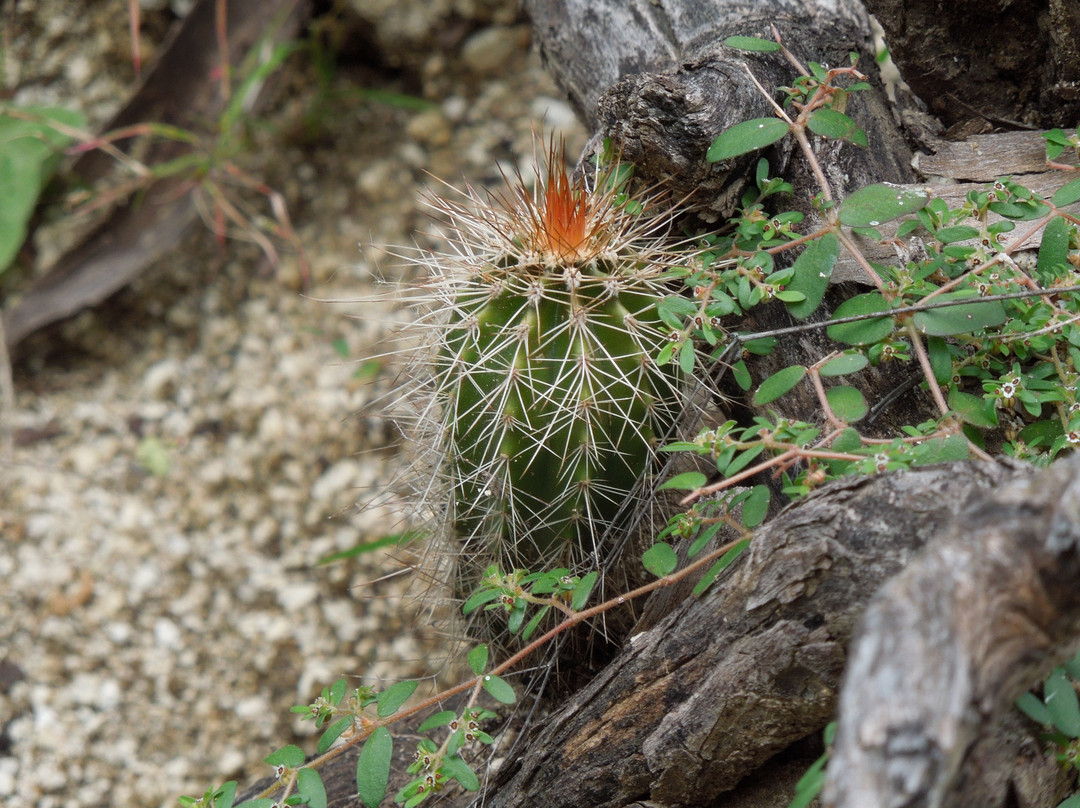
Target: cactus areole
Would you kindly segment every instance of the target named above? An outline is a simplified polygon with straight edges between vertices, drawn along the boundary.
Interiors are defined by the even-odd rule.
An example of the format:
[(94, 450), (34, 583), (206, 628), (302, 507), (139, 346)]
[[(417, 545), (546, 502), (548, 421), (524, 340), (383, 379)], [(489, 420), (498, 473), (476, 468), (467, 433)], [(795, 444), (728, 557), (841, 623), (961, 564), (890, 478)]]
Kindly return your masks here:
[(430, 201), (450, 222), (455, 251), (424, 258), (431, 275), (425, 286), (436, 317), (435, 344), (428, 356), (426, 389), (435, 400), (424, 410), (439, 421), (436, 431), (444, 459), (440, 473), (451, 501), (448, 520), (469, 555), (511, 568), (597, 563), (606, 535), (623, 526), (623, 516), (634, 512), (632, 499), (654, 464), (656, 446), (667, 436), (684, 408), (677, 369), (658, 366), (654, 359), (669, 337), (657, 314), (657, 302), (668, 292), (664, 273), (687, 260), (686, 252), (665, 248), (670, 219), (627, 204), (611, 174), (600, 171), (588, 179), (570, 180), (560, 147), (547, 152), (547, 179), (528, 192), (518, 176), (501, 195), (482, 197), (470, 188), (461, 202), (435, 197)]

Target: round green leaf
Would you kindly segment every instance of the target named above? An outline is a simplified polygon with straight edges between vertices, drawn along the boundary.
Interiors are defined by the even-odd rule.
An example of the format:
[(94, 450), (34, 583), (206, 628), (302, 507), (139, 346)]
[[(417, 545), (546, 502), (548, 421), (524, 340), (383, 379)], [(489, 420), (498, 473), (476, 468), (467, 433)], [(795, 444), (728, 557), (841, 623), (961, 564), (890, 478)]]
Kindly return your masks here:
[(810, 315), (818, 308), (825, 293), (834, 267), (839, 255), (840, 244), (837, 236), (831, 232), (810, 243), (793, 263), (794, 276), (787, 286), (787, 290), (800, 292), (806, 297), (803, 301), (790, 304), (787, 307), (792, 316), (801, 319)]
[(1080, 200), (1080, 178), (1073, 180), (1062, 187), (1055, 192), (1051, 199), (1052, 204), (1058, 207), (1068, 206)]
[(287, 745), (276, 750), (264, 759), (264, 762), (272, 766), (283, 766), (294, 769), (300, 767), (305, 761), (306, 757), (302, 749), (294, 745)]
[(645, 551), (642, 557), (642, 561), (647, 570), (658, 577), (662, 577), (674, 571), (678, 565), (678, 558), (674, 550), (668, 543), (658, 542)]
[(1070, 738), (1080, 738), (1080, 701), (1072, 684), (1066, 675), (1063, 668), (1058, 667), (1054, 670), (1044, 683), (1044, 693), (1045, 705), (1053, 719), (1053, 726)]
[(739, 50), (755, 52), (776, 52), (780, 50), (780, 44), (776, 42), (755, 37), (739, 36), (732, 36), (725, 39), (723, 44)]
[(994, 428), (997, 424), (997, 418), (992, 403), (967, 393), (954, 389), (949, 395), (948, 404), (951, 410), (964, 422), (980, 428)]
[(753, 404), (758, 405), (763, 405), (773, 401), (788, 392), (800, 382), (806, 373), (806, 368), (802, 366), (790, 366), (779, 371), (763, 381), (753, 396)]
[(874, 227), (920, 209), (927, 204), (929, 197), (925, 192), (899, 185), (882, 183), (867, 186), (854, 192), (843, 201), (840, 210), (840, 222), (850, 227)]
[(1016, 706), (1030, 718), (1037, 723), (1048, 726), (1052, 724), (1053, 718), (1050, 712), (1046, 707), (1044, 703), (1033, 694), (1029, 692), (1023, 694), (1017, 699)]
[(456, 755), (443, 758), (443, 773), (456, 780), (468, 791), (478, 791), (480, 784), (477, 776), (464, 760)]
[(327, 808), (327, 795), (325, 787), (319, 772), (312, 768), (305, 767), (300, 769), (298, 773), (296, 786), (298, 795), (306, 800), (306, 804), (311, 808)]
[(483, 676), (483, 687), (491, 696), (501, 703), (508, 704), (512, 704), (516, 702), (516, 695), (511, 685), (501, 678), (493, 674)]
[(358, 758), (356, 775), (358, 796), (367, 808), (378, 808), (384, 797), (388, 783), (393, 749), (392, 737), (386, 727), (377, 727), (369, 738), (365, 741)]
[(842, 376), (860, 371), (868, 365), (869, 361), (863, 353), (846, 353), (827, 361), (818, 371), (820, 376), (827, 377)]
[(770, 491), (766, 485), (757, 485), (752, 490), (749, 497), (742, 504), (742, 509), (741, 513), (743, 524), (748, 528), (756, 527), (763, 522), (767, 514), (770, 498)]
[(854, 422), (866, 415), (868, 408), (863, 394), (856, 388), (844, 385), (839, 385), (826, 390), (826, 398), (834, 414), (845, 422)]
[(768, 146), (784, 137), (790, 131), (790, 124), (777, 118), (762, 118), (743, 122), (735, 125), (722, 133), (714, 140), (707, 152), (707, 161), (714, 162), (729, 159)]
[(834, 139), (844, 139), (864, 148), (868, 146), (866, 134), (851, 118), (839, 112), (829, 108), (822, 108), (815, 111), (809, 118), (808, 125), (813, 132), (823, 137)]
[(418, 727), (417, 731), (423, 733), (448, 724), (458, 716), (454, 711), (448, 710), (444, 710), (430, 716)]
[[(830, 338), (840, 342), (857, 345), (875, 343), (889, 335), (893, 329), (893, 322), (891, 317), (886, 316), (827, 326), (827, 333)], [(845, 301), (834, 311), (832, 319), (860, 316), (888, 310), (890, 306), (881, 294), (874, 292), (856, 296)]]
[(945, 307), (916, 312), (913, 318), (914, 325), (923, 333), (935, 336), (947, 336), (971, 332), (984, 328), (996, 326), (1005, 322), (1007, 315), (1000, 301), (986, 301)]
[(226, 782), (214, 792), (212, 799), (212, 808), (232, 808), (234, 800), (237, 783), (234, 779)]
[(485, 669), (487, 665), (489, 653), (487, 644), (480, 644), (468, 652), (467, 657), (468, 664), (475, 675), (480, 675)]

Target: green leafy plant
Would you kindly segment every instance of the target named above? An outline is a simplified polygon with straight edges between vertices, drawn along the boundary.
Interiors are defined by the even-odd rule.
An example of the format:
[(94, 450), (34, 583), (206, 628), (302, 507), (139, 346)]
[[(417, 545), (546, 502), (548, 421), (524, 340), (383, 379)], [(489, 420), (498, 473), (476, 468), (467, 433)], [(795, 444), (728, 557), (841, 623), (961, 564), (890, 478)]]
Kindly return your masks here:
[(62, 158), (65, 149), (74, 139), (56, 127), (76, 128), (84, 126), (84, 118), (75, 111), (58, 108), (21, 108), (0, 104), (0, 196), (5, 202), (0, 208), (0, 274), (10, 266), (27, 237), (28, 225), (42, 192)]
[[(764, 471), (782, 475), (784, 493), (795, 499), (832, 478), (1001, 452), (1043, 464), (1080, 441), (1080, 301), (1080, 221), (1065, 208), (1080, 199), (1077, 180), (1044, 199), (1007, 177), (970, 194), (955, 208), (923, 191), (877, 183), (837, 201), (814, 155), (812, 137), (866, 147), (866, 137), (845, 109), (866, 85), (853, 57), (848, 67), (803, 66), (779, 42), (738, 36), (726, 44), (751, 52), (781, 52), (799, 73), (770, 118), (744, 122), (720, 134), (706, 155), (713, 162), (741, 157), (791, 136), (815, 173), (817, 224), (802, 233), (803, 214), (776, 208), (792, 189), (761, 160), (734, 216), (716, 232), (669, 246), (669, 215), (650, 216), (650, 204), (627, 196), (623, 169), (610, 163), (587, 184), (569, 181), (554, 147), (548, 153), (549, 178), (532, 193), (516, 186), (494, 202), (469, 189), (461, 202), (433, 199), (459, 242), (455, 254), (420, 256), (430, 276), (416, 293), (431, 313), (419, 320), (433, 335), (409, 399), (419, 405), (420, 443), (435, 447), (438, 485), (426, 487), (448, 505), (444, 520), (471, 556), (477, 579), (461, 608), (467, 615), (500, 614), (520, 645), (507, 659), (493, 660), (485, 643), (466, 654), (473, 678), (406, 708), (416, 683), (398, 683), (381, 692), (336, 683), (313, 703), (293, 709), (325, 729), (312, 762), (290, 751), (274, 786), (258, 799), (319, 804), (313, 775), (305, 775), (348, 746), (363, 744), (357, 771), (357, 793), (369, 808), (380, 804), (388, 789), (394, 722), (464, 692), (471, 694), (462, 710), (437, 712), (424, 723), (409, 782), (393, 799), (412, 808), (453, 782), (469, 790), (480, 787), (470, 746), (491, 743), (482, 726), (493, 715), (475, 706), (482, 691), (504, 704), (519, 698), (506, 674), (571, 627), (692, 574), (705, 574), (693, 591), (701, 595), (745, 549), (767, 514), (773, 493), (757, 479)], [(654, 443), (664, 438), (664, 454), (689, 454), (712, 467), (678, 473), (655, 487), (685, 493), (682, 504), (641, 558), (653, 581), (590, 606), (603, 572), (595, 544), (654, 470)], [(702, 355), (726, 369), (760, 412), (748, 425), (729, 420), (685, 436), (672, 432)], [(877, 406), (859, 388), (860, 374), (886, 363), (911, 364), (913, 384), (937, 414), (887, 437), (874, 436), (863, 424)], [(1045, 700), (1025, 696), (1020, 707), (1050, 727), (1063, 759), (1075, 764), (1080, 722), (1074, 686), (1056, 671), (1044, 688)], [(749, 359), (774, 351), (780, 339), (812, 329), (824, 330), (836, 350), (756, 379)], [(820, 322), (809, 319), (822, 305), (831, 274), (842, 254), (861, 267), (871, 290), (846, 300)], [(925, 258), (906, 253), (895, 265), (871, 264), (854, 237), (882, 239), (879, 227), (897, 221), (896, 240), (917, 236), (928, 245)], [(799, 385), (809, 385), (824, 415), (818, 423), (788, 419), (768, 409)], [(798, 324), (767, 332), (740, 331), (746, 312), (765, 304), (785, 306)], [(824, 781), (827, 752), (800, 781), (793, 806), (809, 805)], [(1047, 138), (1050, 162), (1077, 144), (1063, 132)], [(1038, 230), (1045, 230), (1037, 255), (1025, 258), (1020, 249)], [(200, 797), (209, 806), (222, 789)]]
[[(9, 266), (26, 237), (26, 226), (46, 180), (64, 155), (100, 151), (113, 158), (120, 171), (92, 188), (79, 188), (68, 195), (64, 203), (73, 216), (87, 215), (133, 199), (155, 183), (169, 178), (179, 183), (172, 193), (192, 195), (201, 216), (219, 241), (236, 234), (256, 243), (275, 267), (280, 262), (274, 239), (288, 243), (298, 256), (302, 279), (310, 277), (304, 249), (291, 225), (284, 196), (242, 168), (246, 151), (250, 149), (251, 100), (263, 83), (302, 47), (297, 41), (266, 48), (255, 45), (235, 72), (223, 62), (221, 90), (225, 106), (215, 120), (203, 129), (187, 129), (152, 120), (95, 136), (85, 130), (82, 115), (60, 109), (23, 109), (0, 103), (0, 188), (14, 204), (6, 204), (0, 214), (0, 273)], [(267, 216), (249, 201), (252, 195), (264, 198), (271, 212)], [(138, 151), (156, 153), (161, 156), (144, 162), (131, 155)], [(138, 149), (120, 147), (136, 138), (144, 142)], [(225, 41), (223, 29), (218, 38)]]

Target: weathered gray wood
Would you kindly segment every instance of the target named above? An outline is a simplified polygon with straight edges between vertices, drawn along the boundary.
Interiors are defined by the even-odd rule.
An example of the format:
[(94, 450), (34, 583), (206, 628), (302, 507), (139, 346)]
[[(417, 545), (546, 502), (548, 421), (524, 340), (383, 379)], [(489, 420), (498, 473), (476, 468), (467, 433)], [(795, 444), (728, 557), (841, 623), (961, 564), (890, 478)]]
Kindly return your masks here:
[[(512, 808), (527, 806), (622, 806), (643, 798), (660, 805), (709, 805), (777, 752), (818, 729), (832, 715), (849, 633), (871, 593), (925, 545), (932, 544), (974, 503), (979, 503), (1008, 480), (1029, 473), (1010, 465), (953, 464), (892, 475), (843, 481), (815, 494), (759, 530), (746, 562), (704, 598), (687, 601), (655, 627), (630, 639), (621, 655), (590, 684), (543, 721), (543, 730), (531, 738), (518, 759), (503, 765), (511, 780), (488, 798), (485, 805)], [(984, 805), (1003, 805), (1004, 789)]]
[[(995, 500), (995, 490), (1020, 491), (1036, 476), (1028, 467), (1013, 463), (955, 464), (842, 481), (823, 488), (761, 529), (747, 555), (702, 598), (687, 600), (653, 627), (632, 637), (620, 655), (586, 686), (537, 722), (497, 772), (495, 786), (482, 796), (490, 808), (602, 808), (606, 806), (785, 806), (807, 761), (798, 759), (789, 765), (769, 759), (803, 737), (816, 734), (834, 712), (850, 634), (874, 591), (921, 551), (933, 558), (944, 534), (954, 534), (973, 514), (986, 513), (984, 520), (1007, 525), (1027, 519), (1032, 509), (1016, 497)], [(948, 793), (947, 806), (975, 805), (964, 797), (978, 792), (981, 808), (1005, 808), (1009, 793), (1021, 792), (1031, 798), (1027, 805), (1050, 807), (1062, 790), (1056, 762), (1038, 752), (1013, 718), (989, 728), (974, 758), (997, 767), (980, 772), (977, 792), (969, 783)], [(354, 793), (355, 753), (336, 760), (324, 773), (333, 806), (346, 806)], [(395, 770), (399, 782), (411, 751), (408, 729), (395, 729)], [(472, 805), (473, 795), (448, 796), (453, 806)], [(1056, 488), (1044, 478), (1038, 478), (1046, 499)], [(244, 794), (252, 797), (267, 781)]]
[[(1080, 638), (1080, 459), (1072, 457), (1041, 473), (1015, 479), (953, 524), (950, 530), (880, 591), (866, 613), (853, 646), (840, 705), (839, 730), (825, 800), (836, 808), (885, 808), (889, 806), (938, 806), (954, 785), (972, 746), (1026, 688), (1075, 651)], [(989, 772), (976, 772), (971, 782)]]
[[(740, 121), (774, 114), (750, 73), (770, 92), (794, 80), (794, 68), (777, 54), (744, 54), (720, 44), (730, 35), (771, 36), (774, 24), (786, 44), (801, 60), (844, 65), (850, 52), (863, 53), (862, 65), (877, 89), (862, 95), (851, 111), (876, 147), (872, 150), (838, 148), (836, 143), (821, 145), (820, 156), (840, 195), (870, 181), (911, 182), (910, 152), (893, 118), (876, 72), (868, 17), (858, 0), (821, 3), (810, 0), (778, 0), (766, 3), (731, 0), (707, 3), (606, 0), (530, 0), (526, 3), (546, 62), (595, 135), (586, 148), (586, 156), (596, 151), (607, 137), (634, 167), (644, 186), (663, 185), (675, 199), (688, 199), (706, 220), (729, 215), (746, 179), (746, 168), (757, 156), (710, 165), (703, 159), (709, 145), (721, 131)], [(785, 172), (795, 182), (806, 209), (815, 190), (804, 166), (785, 171), (787, 152), (773, 154), (775, 173)]]

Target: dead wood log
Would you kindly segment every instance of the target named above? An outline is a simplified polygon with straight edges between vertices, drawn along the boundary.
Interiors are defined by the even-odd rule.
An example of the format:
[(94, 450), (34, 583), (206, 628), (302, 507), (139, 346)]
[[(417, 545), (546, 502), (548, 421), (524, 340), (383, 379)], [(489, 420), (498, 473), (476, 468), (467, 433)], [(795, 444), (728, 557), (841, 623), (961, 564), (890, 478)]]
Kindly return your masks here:
[(1003, 485), (979, 507), (970, 511), (879, 592), (862, 621), (853, 646), (840, 705), (839, 728), (826, 802), (839, 808), (875, 808), (889, 806), (938, 806), (960, 777), (968, 786), (961, 805), (984, 805), (981, 792), (995, 773), (974, 759), (975, 771), (963, 776), (964, 764), (972, 764), (971, 748), (1028, 687), (1073, 653), (1080, 642), (1080, 461), (1072, 457), (1043, 472), (1019, 477)]
[[(497, 773), (497, 784), (483, 795), (483, 804), (492, 808), (599, 808), (619, 806), (786, 806), (805, 760), (788, 767), (769, 760), (807, 735), (815, 735), (834, 712), (849, 637), (873, 592), (921, 551), (938, 559), (943, 535), (956, 535), (974, 518), (1008, 525), (1028, 518), (1033, 509), (1014, 494), (994, 495), (1040, 485), (1044, 500), (1060, 494), (1061, 474), (1051, 480), (1018, 463), (959, 463), (838, 482), (825, 487), (760, 529), (748, 554), (702, 598), (686, 600), (653, 627), (632, 637), (620, 655), (586, 686), (541, 719)], [(979, 791), (984, 808), (1007, 805), (1008, 794), (1020, 792), (1039, 800), (1028, 805), (1047, 806), (1062, 790), (1056, 763), (1038, 752), (1029, 735), (1008, 722), (992, 727), (983, 753), (1009, 760), (991, 785)], [(355, 756), (340, 758), (324, 774), (334, 806), (345, 806), (355, 792)], [(407, 765), (410, 746), (398, 732), (398, 773)], [(448, 805), (465, 806), (474, 802), (471, 794), (448, 797)], [(946, 805), (970, 805), (953, 793)]]

